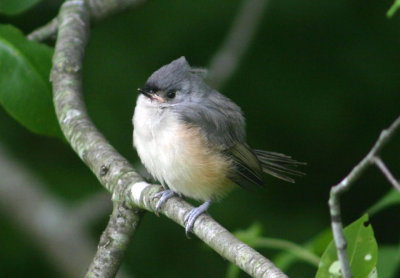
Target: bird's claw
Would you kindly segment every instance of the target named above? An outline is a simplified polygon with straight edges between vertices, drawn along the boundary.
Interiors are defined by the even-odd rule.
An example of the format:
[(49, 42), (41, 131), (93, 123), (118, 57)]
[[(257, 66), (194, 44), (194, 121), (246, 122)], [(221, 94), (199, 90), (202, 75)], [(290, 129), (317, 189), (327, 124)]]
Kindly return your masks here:
[(158, 198), (160, 198), (159, 199), (156, 204), (155, 209), (155, 213), (158, 217), (159, 215), (159, 211), (161, 207), (167, 200), (175, 195), (175, 193), (171, 190), (167, 189), (159, 192), (154, 195), (153, 199)]
[(198, 207), (194, 208), (186, 215), (184, 219), (185, 233), (187, 238), (190, 238), (189, 233), (190, 232), (191, 232), (195, 222), (199, 216), (203, 213), (207, 211), (211, 203), (210, 201), (207, 201)]

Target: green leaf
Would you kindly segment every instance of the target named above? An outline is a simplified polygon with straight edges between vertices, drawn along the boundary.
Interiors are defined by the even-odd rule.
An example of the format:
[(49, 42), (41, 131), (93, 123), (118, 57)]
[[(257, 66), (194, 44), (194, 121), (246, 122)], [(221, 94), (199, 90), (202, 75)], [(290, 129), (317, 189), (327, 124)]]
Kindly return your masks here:
[(51, 85), (49, 79), (53, 51), (50, 47), (34, 42), (27, 40), (21, 32), (13, 26), (5, 25), (0, 25), (0, 103), (8, 113), (24, 126), (33, 132), (46, 135), (55, 135), (63, 137), (57, 121), (52, 101)]
[(400, 250), (399, 246), (392, 246), (388, 245), (386, 246), (380, 246), (378, 254), (379, 255), (379, 259), (377, 264), (377, 268), (379, 275), (380, 278), (395, 278), (396, 273), (400, 268), (399, 269), (400, 263)]
[(395, 205), (400, 205), (400, 194), (397, 190), (393, 189), (392, 189), (376, 203), (370, 208), (368, 209), (368, 213), (372, 215), (377, 213), (386, 208)]
[(400, 0), (395, 0), (395, 1), (387, 12), (386, 16), (389, 18), (391, 18), (397, 11), (400, 7)]
[[(354, 278), (361, 278), (372, 277), (376, 266), (378, 249), (373, 230), (368, 219), (368, 215), (364, 215), (344, 229), (344, 233), (347, 240), (348, 246), (347, 250), (351, 269)], [(340, 273), (340, 267), (335, 246), (333, 241), (331, 241), (321, 258), (321, 262), (316, 277), (319, 278), (331, 278), (342, 277)]]
[(43, 0), (0, 0), (0, 13), (3, 13), (9, 15), (15, 15), (27, 10), (33, 6), (34, 5), (42, 1)]

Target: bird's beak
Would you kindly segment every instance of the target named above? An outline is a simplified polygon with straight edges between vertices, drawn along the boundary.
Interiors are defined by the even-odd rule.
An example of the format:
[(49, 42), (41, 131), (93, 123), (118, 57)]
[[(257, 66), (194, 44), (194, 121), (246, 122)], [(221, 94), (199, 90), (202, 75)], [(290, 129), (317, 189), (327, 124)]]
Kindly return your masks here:
[(138, 92), (139, 92), (147, 97), (151, 100), (156, 100), (162, 103), (166, 102), (165, 101), (165, 99), (161, 97), (155, 92), (152, 90), (149, 91), (148, 89), (144, 88), (137, 88)]

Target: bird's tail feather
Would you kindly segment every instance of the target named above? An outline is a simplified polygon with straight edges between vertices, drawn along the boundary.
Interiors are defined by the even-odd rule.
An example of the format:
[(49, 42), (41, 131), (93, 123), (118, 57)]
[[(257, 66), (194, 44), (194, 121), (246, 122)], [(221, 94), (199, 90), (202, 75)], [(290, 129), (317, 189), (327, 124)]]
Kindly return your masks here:
[(306, 163), (297, 161), (293, 159), (289, 156), (279, 153), (266, 151), (262, 150), (254, 150), (254, 152), (261, 164), (262, 170), (266, 173), (283, 180), (294, 183), (294, 179), (289, 176), (302, 176), (306, 174), (294, 168), (300, 165), (306, 165)]

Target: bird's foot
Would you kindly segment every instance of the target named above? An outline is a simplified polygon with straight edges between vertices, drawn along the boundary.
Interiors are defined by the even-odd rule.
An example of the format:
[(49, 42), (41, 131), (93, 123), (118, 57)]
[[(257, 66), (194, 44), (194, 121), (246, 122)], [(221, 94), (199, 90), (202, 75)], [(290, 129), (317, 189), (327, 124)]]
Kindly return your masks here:
[(207, 201), (205, 202), (199, 206), (193, 209), (185, 216), (184, 223), (185, 227), (185, 231), (187, 238), (191, 238), (189, 237), (189, 233), (192, 229), (197, 218), (203, 213), (207, 211), (211, 203), (211, 201)]
[(156, 205), (155, 210), (156, 215), (159, 216), (159, 211), (161, 207), (167, 200), (175, 195), (175, 193), (171, 190), (167, 189), (162, 191), (161, 191), (155, 194), (153, 198), (159, 198)]

